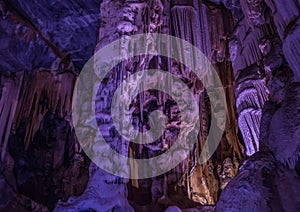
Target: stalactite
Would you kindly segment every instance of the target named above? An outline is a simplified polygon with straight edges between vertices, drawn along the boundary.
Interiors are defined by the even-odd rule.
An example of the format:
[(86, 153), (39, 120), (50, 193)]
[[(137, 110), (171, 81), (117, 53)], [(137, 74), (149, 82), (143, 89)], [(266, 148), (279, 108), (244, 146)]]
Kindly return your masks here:
[[(39, 126), (41, 119), (47, 110), (49, 110), (54, 113), (56, 112), (60, 118), (70, 116), (71, 112), (71, 102), (72, 92), (75, 80), (74, 81), (75, 76), (72, 73), (53, 76), (52, 74), (37, 72), (36, 76), (31, 74), (24, 76), (24, 81), (21, 85), (29, 89), (23, 90), (20, 100), (20, 103), (17, 110), (19, 115), (16, 119), (17, 126), (24, 118), (28, 119), (29, 123), (28, 124), (33, 128), (26, 128), (25, 143), (27, 147), (30, 141)], [(62, 83), (67, 81), (70, 83)]]
[[(226, 34), (226, 30), (230, 31), (230, 29), (225, 29), (221, 22), (217, 30), (214, 23), (221, 20), (221, 14), (219, 9), (208, 8), (204, 5), (194, 3), (194, 9), (191, 5), (185, 6), (183, 4), (177, 5), (175, 3), (171, 11), (172, 17), (172, 23), (175, 27), (174, 32), (175, 36), (183, 36), (182, 38), (195, 44), (210, 58), (211, 46), (215, 46), (218, 50), (218, 52), (222, 52), (224, 58), (225, 56), (225, 46), (227, 45)], [(209, 166), (205, 164), (201, 165), (197, 164), (195, 167), (193, 161), (195, 158), (195, 154), (191, 153), (191, 159), (189, 171), (187, 175), (187, 186), (192, 186), (195, 191), (190, 191), (190, 198), (198, 202), (205, 202), (209, 201), (211, 204), (216, 201), (218, 189), (217, 180), (214, 175), (210, 175), (210, 170), (214, 170), (213, 166)], [(199, 96), (200, 124), (201, 131), (200, 132), (200, 136), (196, 146), (196, 157), (199, 158), (203, 145), (205, 144), (208, 133), (208, 126), (211, 116), (209, 113), (209, 102), (207, 96), (203, 90), (202, 86), (197, 81), (193, 81), (195, 92)], [(232, 146), (239, 156), (239, 153), (238, 141), (233, 139), (236, 137), (236, 131), (232, 128), (228, 130), (228, 141), (224, 140), (227, 142), (232, 142)], [(208, 187), (197, 187), (200, 185), (190, 184), (193, 182), (202, 179), (212, 186)], [(189, 30), (193, 31), (193, 28), (198, 28), (198, 32), (191, 38), (187, 34), (182, 32)], [(226, 86), (231, 87), (233, 78), (229, 79), (222, 78)], [(186, 20), (184, 26), (180, 25), (181, 21), (177, 16), (187, 19), (189, 14), (190, 19)], [(217, 68), (221, 76), (222, 72), (221, 63), (226, 62), (218, 58), (218, 65), (220, 65), (220, 69)], [(228, 95), (233, 97), (233, 89), (228, 90)], [(193, 20), (195, 16), (200, 18), (187, 24), (187, 21)], [(185, 29), (186, 26), (191, 29)], [(234, 114), (234, 111), (229, 111), (233, 114)], [(230, 121), (234, 121), (230, 117)], [(215, 11), (212, 14), (211, 10)], [(230, 67), (228, 71), (231, 71)], [(189, 192), (190, 188), (187, 189)], [(233, 136), (229, 136), (229, 134)]]
[[(248, 3), (245, 1), (241, 1), (242, 7), (246, 15), (235, 28), (234, 35), (229, 44), (230, 49), (229, 49), (233, 66), (236, 84), (236, 105), (239, 118), (239, 127), (243, 136), (247, 155), (251, 155), (259, 150), (259, 134), (260, 120), (264, 103), (269, 100), (269, 92), (266, 85), (266, 81), (262, 80), (262, 72), (259, 65), (261, 60), (263, 59), (263, 55), (259, 47), (260, 45), (260, 39), (266, 35), (263, 33), (270, 33), (264, 29), (269, 27), (267, 13), (264, 9), (265, 5), (261, 1), (256, 4), (252, 2)], [(253, 14), (257, 11), (259, 15), (254, 17)]]
[(239, 85), (236, 90), (237, 94), (237, 99), (236, 104), (237, 110), (239, 114), (239, 126), (242, 131), (243, 136), (246, 147), (246, 154), (251, 155), (258, 151), (259, 147), (260, 121), (264, 104), (268, 99), (268, 91), (264, 81), (260, 80), (252, 80), (254, 81), (243, 82), (243, 84)]
[(0, 114), (0, 121), (1, 149), (1, 162), (5, 159), (9, 137), (12, 130), (13, 125), (14, 115), (16, 113), (16, 109), (18, 104), (18, 100), (20, 93), (23, 77), (23, 73), (18, 73), (16, 77), (12, 79), (7, 78), (9, 77), (1, 76), (1, 90), (0, 109), (1, 113)]
[(278, 34), (282, 41), (283, 45), (283, 50), (286, 60), (293, 71), (296, 79), (298, 81), (300, 80), (299, 63), (298, 59), (300, 54), (299, 49), (300, 44), (298, 39), (299, 35), (299, 25), (300, 21), (299, 16), (299, 2), (295, 0), (292, 0), (286, 3), (279, 0), (265, 0), (266, 5), (270, 10), (273, 15), (273, 21), (275, 24)]
[[(197, 47), (211, 60), (221, 79), (223, 86), (216, 89), (225, 89), (228, 109), (228, 114), (225, 133), (217, 150), (207, 164), (197, 164), (208, 134), (211, 119), (215, 117), (211, 110), (210, 100), (200, 81), (183, 65), (164, 57), (142, 55), (128, 60), (116, 66), (106, 78), (100, 88), (96, 88), (99, 92), (94, 106), (87, 103), (83, 106), (86, 110), (91, 107), (97, 111), (96, 118), (101, 132), (112, 149), (123, 155), (141, 159), (152, 157), (162, 154), (172, 146), (178, 135), (180, 122), (176, 116), (178, 109), (175, 105), (168, 106), (169, 96), (161, 92), (152, 90), (140, 93), (133, 101), (130, 111), (134, 128), (146, 131), (152, 123), (148, 116), (151, 101), (159, 110), (166, 110), (167, 128), (161, 139), (151, 144), (138, 145), (132, 144), (116, 135), (109, 112), (112, 95), (123, 80), (138, 72), (137, 81), (143, 76), (143, 70), (151, 68), (168, 71), (189, 84), (195, 95), (199, 104), (201, 130), (190, 156), (176, 167), (163, 175), (152, 179), (138, 180), (126, 180), (103, 172), (93, 164), (90, 165), (90, 180), (86, 190), (80, 197), (71, 197), (68, 201), (64, 202), (70, 195), (76, 195), (70, 187), (55, 210), (82, 210), (86, 209), (105, 210), (149, 210), (164, 209), (173, 204), (178, 204), (178, 197), (182, 208), (203, 204), (216, 204), (220, 190), (227, 194), (226, 188), (237, 173), (238, 167), (245, 154), (258, 161), (254, 153), (268, 147), (274, 153), (277, 167), (279, 161), (293, 171), (299, 163), (299, 146), (297, 142), (291, 142), (290, 135), (297, 141), (299, 136), (297, 116), (297, 107), (289, 107), (288, 103), (297, 102), (292, 95), (297, 96), (297, 84), (289, 88), (292, 78), (289, 74), (290, 67), (297, 78), (298, 73), (299, 41), (299, 0), (292, 0), (284, 4), (278, 0), (241, 1), (245, 17), (236, 13), (241, 10), (238, 1), (216, 0), (199, 1), (195, 0), (173, 1), (163, 0), (139, 1), (114, 1), (104, 0), (101, 5), (101, 23), (96, 51), (107, 44), (123, 36), (153, 32), (170, 34), (188, 41)], [(42, 39), (59, 55), (50, 72), (38, 71), (17, 73), (14, 80), (13, 76), (5, 77), (5, 82), (1, 91), (0, 110), (1, 160), (12, 164), (7, 153), (7, 144), (15, 144), (22, 124), (26, 126), (24, 142), (26, 149), (31, 150), (34, 143), (38, 143), (40, 134), (45, 137), (41, 129), (49, 129), (43, 125), (47, 122), (70, 122), (71, 98), (76, 77), (70, 71), (77, 60), (71, 51), (66, 56), (48, 40), (49, 36)], [(252, 161), (242, 168), (257, 174), (260, 185), (260, 174), (268, 175), (270, 167), (264, 168), (265, 161), (273, 161), (271, 157), (266, 157), (255, 167), (251, 166)], [(49, 166), (46, 152), (37, 164), (44, 166), (46, 172), (61, 165), (61, 152), (53, 152), (55, 159)], [(273, 104), (274, 111), (268, 116), (268, 126), (260, 128), (262, 114), (269, 112), (264, 108), (267, 101), (268, 105)], [(95, 154), (105, 154), (106, 149), (93, 144), (93, 136), (89, 136), (86, 143)], [(40, 37), (45, 33), (29, 27), (32, 33), (24, 36), (26, 41), (39, 39), (34, 37), (36, 32)], [(272, 54), (265, 54), (265, 37), (270, 38), (270, 43), (276, 46), (271, 50)], [(122, 89), (122, 95), (135, 91), (143, 85), (139, 83), (132, 83), (127, 91)], [(69, 66), (60, 65), (60, 55), (70, 59)], [(237, 136), (238, 127), (242, 134), (245, 152), (241, 151), (242, 147)], [(133, 172), (144, 169), (136, 164), (130, 164)], [(58, 66), (69, 67), (64, 72), (55, 73)], [(151, 50), (154, 40), (148, 40), (145, 46)], [(269, 195), (270, 191), (263, 189), (255, 194)], [(292, 124), (277, 123), (281, 120), (294, 120)], [(72, 126), (66, 124), (69, 134), (73, 135)], [(85, 24), (88, 18), (84, 15), (79, 24)], [(149, 77), (149, 84), (153, 81), (166, 82)], [(175, 85), (171, 80), (167, 83), (170, 89)], [(125, 55), (128, 47), (124, 42), (123, 52)], [(59, 24), (71, 21), (68, 16)], [(66, 143), (70, 140), (75, 141), (75, 138), (66, 137)], [(268, 131), (265, 136), (261, 136), (264, 128)], [(76, 154), (82, 149), (76, 144)], [(47, 50), (52, 62), (54, 55)], [(16, 30), (19, 34), (23, 31), (17, 26)], [(247, 175), (252, 183), (257, 181)], [(14, 142), (7, 143), (9, 136)], [(191, 60), (189, 56), (185, 56), (184, 60)], [(281, 41), (272, 39), (279, 36)], [(121, 169), (125, 164), (117, 164)], [(115, 164), (113, 160), (106, 165)], [(123, 124), (130, 124), (125, 119)], [(189, 133), (189, 129), (185, 133), (185, 137)], [(283, 135), (277, 137), (279, 131)], [(99, 187), (105, 192), (99, 191)], [(184, 52), (188, 55), (193, 53)], [(157, 166), (166, 165), (162, 163)]]
[(248, 110), (243, 110), (239, 115), (239, 124), (242, 129), (243, 129), (243, 136), (246, 147), (246, 153), (247, 155), (251, 155), (253, 154), (259, 150), (259, 135), (260, 121), (262, 113), (261, 110), (260, 110), (246, 109)]

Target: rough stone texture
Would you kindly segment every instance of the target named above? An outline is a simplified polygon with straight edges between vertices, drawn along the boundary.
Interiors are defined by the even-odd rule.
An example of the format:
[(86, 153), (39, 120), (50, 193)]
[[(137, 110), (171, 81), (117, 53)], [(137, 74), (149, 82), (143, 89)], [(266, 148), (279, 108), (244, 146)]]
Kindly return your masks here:
[[(201, 139), (196, 145), (192, 156), (170, 172), (162, 176), (151, 179), (141, 180), (129, 180), (128, 185), (128, 199), (136, 210), (143, 208), (147, 210), (157, 210), (177, 203), (178, 198), (182, 198), (180, 208), (188, 208), (203, 204), (214, 204), (217, 200), (220, 187), (223, 189), (236, 173), (239, 162), (242, 157), (237, 136), (237, 129), (229, 123), (236, 124), (233, 101), (234, 97), (233, 76), (224, 74), (221, 79), (226, 87), (227, 94), (232, 101), (228, 102), (229, 111), (228, 126), (217, 155), (206, 164), (200, 166), (196, 164), (201, 148), (206, 140), (209, 121), (208, 102), (204, 92), (200, 94), (202, 123)], [(102, 22), (99, 32), (99, 40), (96, 50), (121, 36), (145, 32), (156, 32), (171, 33), (192, 43), (199, 47), (208, 57), (212, 58), (216, 68), (222, 76), (221, 70), (225, 69), (231, 72), (231, 68), (226, 58), (227, 36), (232, 26), (230, 21), (217, 25), (213, 23), (222, 22), (222, 15), (226, 15), (231, 18), (230, 13), (222, 12), (221, 6), (207, 6), (198, 2), (174, 2), (170, 4), (166, 1), (142, 1), (124, 2), (103, 1), (101, 5)], [(133, 73), (148, 67), (155, 68), (164, 68), (166, 59), (149, 56), (141, 56), (125, 62), (115, 69), (118, 74), (111, 74), (108, 78), (107, 83), (101, 87), (97, 98), (96, 107), (99, 112), (100, 129), (104, 135), (111, 135), (107, 141), (115, 149), (123, 154), (141, 158), (147, 155), (154, 156), (161, 153), (173, 143), (177, 130), (173, 126), (178, 120), (171, 115), (176, 109), (171, 105), (169, 119), (171, 121), (165, 139), (165, 145), (148, 145), (140, 146), (136, 145), (122, 146), (116, 144), (125, 142), (117, 137), (113, 137), (110, 130), (111, 124), (109, 117), (109, 104), (113, 92), (123, 77), (116, 77), (120, 75), (126, 77)], [(106, 207), (110, 208), (119, 207), (125, 207), (129, 210), (126, 202), (111, 204), (111, 197), (100, 197), (95, 194), (91, 196), (91, 190), (95, 190), (100, 186), (105, 189), (115, 185), (115, 190), (120, 190), (126, 197), (125, 180), (121, 181), (117, 178), (103, 173), (102, 178), (107, 180), (90, 181), (87, 189), (82, 196), (75, 198), (74, 203), (60, 203), (56, 210), (79, 209), (97, 209), (97, 205), (93, 207), (93, 201), (101, 201), (106, 199)], [(140, 95), (140, 100), (133, 106), (135, 119), (145, 121), (139, 111), (147, 112), (150, 108), (147, 102), (155, 101), (159, 108), (168, 97), (158, 93), (146, 92)], [(187, 70), (170, 61), (173, 65), (170, 71), (187, 80), (190, 76)], [(102, 172), (99, 168), (89, 175), (92, 180)], [(133, 64), (139, 61), (143, 61), (137, 68)], [(90, 199), (85, 203), (80, 203), (82, 199)], [(135, 89), (137, 85), (132, 85), (131, 91)], [(201, 34), (196, 34), (200, 28)], [(199, 85), (194, 85), (197, 91)], [(108, 12), (107, 8), (112, 8)], [(186, 33), (183, 31), (191, 31)], [(218, 171), (218, 175), (214, 174)], [(188, 199), (195, 201), (194, 203)]]
[(222, 193), (219, 201), (216, 207), (216, 211), (299, 211), (299, 200), (298, 196), (299, 190), (299, 177), (294, 170), (291, 170), (276, 161), (271, 152), (265, 151), (261, 151), (256, 153), (250, 158), (246, 160), (240, 168), (238, 175), (233, 179)]
[(89, 161), (82, 153), (75, 137), (74, 131), (70, 124), (70, 110), (71, 94), (74, 82), (74, 77), (72, 73), (67, 73), (58, 75), (47, 72), (18, 72), (13, 79), (3, 75), (1, 79), (6, 79), (2, 92), (1, 100), (2, 104), (1, 123), (1, 131), (10, 130), (2, 134), (1, 157), (1, 162), (5, 168), (2, 172), (15, 191), (30, 198), (37, 203), (43, 204), (49, 208), (53, 208), (58, 199), (66, 199), (72, 195), (78, 195), (83, 192), (88, 180), (88, 167)]
[[(252, 28), (262, 30), (264, 35), (260, 40), (258, 45), (261, 51), (263, 59), (262, 62), (257, 61), (260, 66), (260, 74), (269, 90), (269, 97), (262, 111), (262, 115), (259, 135), (260, 147), (260, 151), (256, 153), (246, 160), (236, 176), (221, 194), (220, 199), (216, 207), (216, 211), (299, 211), (299, 198), (297, 197), (299, 193), (299, 155), (299, 111), (298, 106), (299, 97), (298, 69), (294, 66), (296, 62), (291, 62), (291, 58), (299, 58), (296, 51), (294, 53), (290, 50), (298, 47), (295, 43), (287, 52), (285, 48), (287, 38), (291, 37), (291, 42), (298, 42), (299, 38), (293, 36), (294, 31), (289, 28), (298, 21), (299, 16), (295, 15), (299, 13), (299, 2), (291, 1), (284, 5), (278, 1), (264, 1), (243, 1), (244, 11), (250, 11), (250, 12), (245, 14)], [(259, 13), (257, 17), (259, 20), (253, 21), (253, 17), (249, 16), (253, 10), (253, 5), (261, 12), (267, 10), (266, 4), (272, 12), (264, 14), (266, 19), (261, 19), (263, 14)], [(274, 33), (275, 28), (279, 34)], [(282, 39), (281, 43), (278, 38)], [(287, 23), (292, 25), (287, 26)]]
[(0, 206), (5, 211), (47, 211), (53, 209), (59, 198), (66, 200), (73, 195), (80, 195), (84, 190), (89, 179), (88, 170), (89, 161), (83, 153), (76, 140), (71, 123), (71, 101), (76, 75), (95, 49), (100, 19), (99, 1), (76, 2), (70, 1), (66, 2), (28, 1), (1, 1), (1, 21), (0, 52), (1, 58), (0, 67), (1, 81), (0, 103), (1, 113), (0, 117), (1, 159), (1, 180), (4, 176), (5, 181), (1, 181), (1, 194), (5, 203)]
[(47, 70), (58, 71), (63, 71), (70, 70), (78, 72), (91, 56), (95, 48), (100, 20), (100, 13), (99, 8), (100, 0), (77, 1), (37, 1), (33, 0), (27, 1), (4, 1), (1, 2), (2, 13), (5, 18), (1, 19), (1, 30), (5, 33), (1, 37), (2, 49), (1, 53), (5, 61), (1, 60), (1, 70), (14, 72), (17, 71)]
[(235, 91), (236, 97), (236, 108), (237, 106), (239, 128), (243, 137), (246, 155), (251, 155), (259, 150), (259, 135), (260, 121), (265, 100), (268, 100), (268, 91), (262, 75), (260, 66), (258, 65), (260, 60), (263, 58), (259, 46), (259, 40), (263, 37), (266, 32), (259, 28), (252, 28), (248, 23), (245, 18), (242, 18), (236, 26), (229, 44), (230, 58), (231, 59), (235, 78), (235, 83), (236, 87)]
[[(300, 156), (299, 147), (300, 149), (299, 136), (300, 125), (299, 122), (299, 83), (290, 83), (287, 87), (285, 97), (281, 107), (277, 108), (277, 110), (271, 110), (272, 116), (266, 124), (265, 126), (268, 127), (268, 136), (267, 134), (261, 142), (268, 147), (274, 154), (276, 159), (286, 166), (291, 169), (295, 169), (297, 163), (299, 163)], [(288, 122), (278, 121), (280, 120), (289, 120)], [(267, 109), (266, 114), (269, 112)]]
[[(0, 172), (0, 210), (9, 211), (73, 211), (272, 211), (299, 211), (300, 136), (299, 109), (299, 1), (263, 0), (175, 0), (127, 1), (93, 0), (41, 1), (1, 0), (0, 5), (0, 43), (0, 149), (1, 153)], [(108, 174), (90, 163), (77, 142), (71, 122), (71, 100), (77, 76), (82, 67), (95, 51), (122, 36), (150, 32), (167, 33), (184, 39), (196, 45), (211, 60), (221, 79), (226, 93), (228, 114), (225, 133), (217, 150), (207, 164), (196, 164), (207, 136), (211, 114), (208, 97), (201, 83), (194, 80), (187, 69), (174, 61), (155, 56), (140, 56), (124, 62), (114, 69), (100, 88), (96, 103), (97, 119), (99, 126), (111, 147), (127, 156), (144, 158), (162, 153), (172, 145), (178, 131), (178, 107), (174, 104), (163, 105), (169, 97), (162, 93), (150, 91), (142, 93), (132, 106), (136, 127), (139, 123), (147, 127), (145, 115), (152, 110), (151, 103), (168, 110), (168, 127), (163, 141), (148, 145), (137, 145), (126, 142), (110, 130), (112, 124), (108, 113), (112, 94), (122, 79), (146, 68), (155, 68), (168, 70), (192, 86), (199, 101), (201, 131), (193, 150), (188, 158), (168, 173), (151, 179), (139, 180), (126, 180)], [(102, 147), (96, 146), (95, 156), (105, 151)], [(92, 137), (86, 144), (93, 146)], [(241, 161), (248, 156), (240, 169)], [(138, 85), (132, 85), (133, 91)]]

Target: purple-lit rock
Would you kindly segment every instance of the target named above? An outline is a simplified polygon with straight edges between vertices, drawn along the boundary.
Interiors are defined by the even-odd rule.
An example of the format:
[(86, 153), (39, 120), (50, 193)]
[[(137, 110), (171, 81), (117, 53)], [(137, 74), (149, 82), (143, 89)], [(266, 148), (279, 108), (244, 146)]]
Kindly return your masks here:
[[(300, 92), (299, 88), (300, 72), (300, 23), (299, 19), (300, 7), (299, 0), (284, 1), (280, 0), (149, 0), (127, 0), (123, 1), (103, 0), (30, 1), (4, 0), (0, 2), (0, 188), (0, 211), (187, 211), (299, 211), (300, 173)], [(124, 156), (139, 159), (147, 159), (164, 153), (171, 148), (178, 136), (182, 123), (178, 104), (165, 93), (153, 90), (140, 93), (130, 104), (131, 123), (121, 119), (122, 125), (130, 124), (141, 132), (148, 131), (154, 122), (149, 115), (157, 109), (166, 116), (166, 129), (162, 137), (150, 144), (135, 144), (124, 139), (114, 126), (113, 121), (119, 114), (111, 114), (111, 103), (114, 93), (121, 82), (135, 73), (142, 72), (146, 69), (158, 69), (172, 73), (192, 90), (199, 105), (200, 135), (185, 134), (197, 140), (189, 156), (177, 166), (161, 176), (142, 180), (121, 178), (105, 172), (90, 161), (76, 137), (72, 117), (72, 99), (79, 73), (85, 64), (95, 52), (120, 37), (152, 32), (169, 34), (184, 39), (199, 48), (210, 59), (224, 86), (217, 88), (225, 91), (227, 104), (227, 121), (225, 131), (217, 150), (205, 164), (198, 164), (199, 157), (207, 138), (212, 120), (218, 116), (211, 111), (210, 99), (202, 83), (183, 65), (171, 59), (154, 55), (141, 55), (120, 63), (106, 76), (98, 90), (94, 105), (96, 117), (80, 124), (88, 125), (96, 121), (100, 131), (111, 148)], [(81, 127), (82, 132), (86, 135), (85, 144), (96, 157), (107, 153), (107, 147), (95, 143), (91, 130)], [(136, 83), (132, 83), (123, 93), (124, 97), (138, 88), (141, 75), (137, 75)], [(88, 101), (81, 106), (83, 114), (90, 112), (90, 105)], [(152, 164), (153, 168), (165, 168), (167, 161)], [(185, 92), (170, 81), (169, 86), (173, 86), (178, 94)], [(143, 169), (135, 164), (130, 164), (134, 172)], [(106, 167), (113, 167), (115, 161), (106, 161)], [(125, 171), (125, 161), (117, 167)], [(84, 84), (93, 83), (93, 79), (85, 79)], [(125, 43), (122, 51), (125, 55), (128, 50)], [(148, 40), (149, 49), (154, 41)], [(88, 99), (89, 92), (82, 94)], [(121, 132), (128, 135), (133, 132)]]

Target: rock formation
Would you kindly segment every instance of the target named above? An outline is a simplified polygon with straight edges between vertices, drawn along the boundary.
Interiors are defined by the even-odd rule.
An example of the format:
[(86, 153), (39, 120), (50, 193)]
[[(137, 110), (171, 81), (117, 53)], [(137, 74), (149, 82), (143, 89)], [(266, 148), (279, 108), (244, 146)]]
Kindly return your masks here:
[[(30, 1), (2, 0), (0, 4), (1, 27), (0, 64), (0, 210), (9, 211), (205, 211), (299, 211), (300, 150), (299, 109), (300, 51), (299, 20), (300, 0), (283, 1), (279, 0), (127, 0), (123, 1), (105, 0)], [(160, 126), (153, 124), (152, 112), (158, 110), (166, 115), (166, 128), (162, 136), (150, 144), (138, 144), (130, 142), (119, 134), (113, 124), (110, 110), (114, 93), (122, 81), (134, 75), (139, 79), (145, 69), (159, 69), (173, 74), (192, 89), (199, 105), (199, 135), (194, 136), (195, 143), (188, 157), (174, 168), (161, 176), (145, 179), (125, 179), (109, 174), (90, 161), (76, 137), (72, 115), (72, 100), (75, 86), (84, 64), (103, 47), (119, 38), (143, 33), (159, 33), (172, 35), (185, 40), (196, 46), (209, 59), (219, 76), (223, 86), (216, 88), (225, 92), (227, 108), (226, 127), (218, 148), (209, 160), (203, 164), (198, 163), (207, 138), (212, 120), (218, 116), (213, 112), (209, 96), (201, 81), (184, 65), (172, 59), (157, 55), (139, 55), (116, 65), (105, 77), (98, 90), (94, 106), (89, 101), (90, 92), (82, 93), (82, 97), (87, 99), (81, 110), (85, 114), (94, 107), (99, 130), (111, 148), (124, 156), (140, 159), (150, 158), (164, 153), (173, 145), (179, 135), (181, 124), (181, 113), (177, 103), (163, 91), (149, 90), (138, 94), (130, 104), (130, 122), (123, 118), (122, 125), (131, 124), (137, 130), (144, 132), (154, 127), (159, 130)], [(81, 127), (80, 132), (87, 135), (85, 143), (92, 150), (95, 157), (105, 153), (107, 148), (93, 143), (94, 138), (89, 129)], [(139, 89), (139, 83), (131, 83), (129, 89), (121, 94), (126, 95)], [(116, 165), (121, 169), (126, 165), (109, 161), (106, 166)], [(130, 163), (131, 169), (137, 171), (144, 168)], [(129, 47), (125, 42), (121, 48), (125, 55)], [(161, 79), (149, 77), (149, 81), (164, 83)], [(175, 83), (169, 83), (180, 92), (185, 92)], [(122, 134), (130, 135), (131, 131), (124, 128)], [(146, 44), (150, 48), (154, 40), (148, 40)], [(94, 83), (93, 79), (87, 79), (85, 83)], [(164, 167), (164, 162), (152, 165)], [(147, 140), (154, 140), (150, 133)], [(185, 136), (191, 136), (187, 130)], [(86, 124), (94, 120), (86, 120)]]

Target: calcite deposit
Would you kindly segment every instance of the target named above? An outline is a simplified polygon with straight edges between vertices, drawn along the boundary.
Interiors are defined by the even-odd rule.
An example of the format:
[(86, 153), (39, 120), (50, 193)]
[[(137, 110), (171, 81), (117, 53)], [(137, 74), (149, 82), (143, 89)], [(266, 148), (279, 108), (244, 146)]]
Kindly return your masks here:
[[(0, 211), (184, 211), (300, 211), (300, 122), (300, 18), (300, 0), (125, 0), (90, 0), (42, 1), (0, 0)], [(85, 101), (79, 110), (88, 117), (91, 108), (95, 110), (95, 116), (81, 122), (73, 119), (72, 102), (77, 97), (74, 93), (84, 66), (91, 57), (113, 41), (142, 33), (158, 33), (175, 36), (192, 44), (200, 50), (209, 61), (219, 76), (222, 86), (214, 87), (215, 91), (224, 91), (226, 102), (226, 123), (219, 123), (218, 130), (224, 124), (225, 129), (217, 149), (205, 163), (199, 163), (214, 119), (218, 119), (222, 113), (211, 105), (211, 101), (221, 104), (222, 100), (209, 95), (210, 88), (205, 88), (202, 82), (184, 65), (170, 57), (152, 54), (136, 56), (117, 64), (103, 79), (94, 99), (88, 90), (81, 93), (80, 97)], [(153, 89), (138, 93), (128, 106), (128, 118), (119, 120), (123, 127), (121, 133), (112, 122), (123, 114), (111, 114), (112, 106), (122, 108), (123, 104), (112, 105), (114, 95), (121, 83), (134, 75), (136, 79), (120, 94), (126, 99), (141, 86), (139, 82), (146, 69), (157, 69), (174, 75), (192, 91), (199, 108), (199, 134), (193, 135), (189, 127), (180, 135), (181, 126), (185, 124), (178, 103), (167, 93)], [(162, 175), (144, 179), (128, 179), (113, 175), (98, 167), (91, 159), (103, 157), (108, 151), (108, 147), (124, 156), (139, 159), (147, 159), (165, 154), (174, 144), (178, 137), (192, 139), (194, 144), (190, 147), (189, 155), (176, 166)], [(174, 90), (175, 94), (184, 96), (187, 91), (180, 83), (163, 80), (148, 74), (147, 83), (165, 84)], [(104, 166), (115, 167), (124, 172), (131, 171), (138, 175), (139, 171), (145, 169), (136, 163), (128, 164), (126, 160), (119, 164), (107, 159)], [(131, 142), (121, 135), (132, 136), (132, 129), (143, 132), (164, 132), (158, 137), (150, 133), (144, 139), (152, 142), (140, 144)], [(96, 143), (92, 128), (95, 121), (108, 146)], [(168, 159), (151, 164), (152, 169), (166, 169)], [(149, 35), (145, 45), (150, 51), (156, 41)], [(121, 52), (126, 55), (131, 47), (129, 43), (123, 42)], [(85, 87), (93, 87), (94, 79), (83, 79)], [(85, 136), (84, 146), (77, 140), (76, 131)], [(157, 123), (156, 118), (165, 123), (165, 128)], [(191, 59), (185, 55), (181, 55), (186, 60)], [(109, 65), (115, 58), (106, 61)]]

